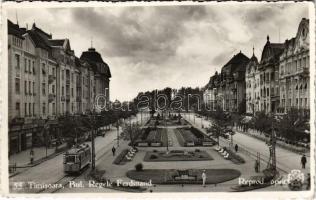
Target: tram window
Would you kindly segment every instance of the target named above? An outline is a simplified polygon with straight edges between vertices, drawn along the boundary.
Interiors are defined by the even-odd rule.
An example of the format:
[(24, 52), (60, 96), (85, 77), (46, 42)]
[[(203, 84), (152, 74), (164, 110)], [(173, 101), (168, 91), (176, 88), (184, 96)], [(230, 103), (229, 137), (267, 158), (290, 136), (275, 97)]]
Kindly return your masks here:
[(66, 163), (71, 162), (75, 163), (73, 162), (75, 162), (75, 157), (77, 156), (73, 155), (70, 155), (66, 156)]

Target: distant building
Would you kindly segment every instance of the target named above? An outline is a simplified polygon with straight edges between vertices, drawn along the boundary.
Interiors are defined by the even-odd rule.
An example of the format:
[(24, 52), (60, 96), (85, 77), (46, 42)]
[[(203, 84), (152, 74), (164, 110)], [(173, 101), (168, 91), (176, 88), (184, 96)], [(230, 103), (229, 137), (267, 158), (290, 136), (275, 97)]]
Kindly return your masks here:
[[(246, 112), (246, 96), (245, 77), (246, 67), (249, 62), (249, 58), (241, 52), (237, 53), (239, 54), (233, 56), (233, 58), (228, 61), (222, 68), (221, 73), (221, 79), (220, 86), (217, 90), (217, 100), (218, 105), (222, 106), (224, 111), (233, 112)], [(244, 111), (241, 110), (244, 109)]]
[(109, 67), (103, 60), (101, 56), (95, 49), (96, 48), (89, 48), (88, 51), (84, 51), (81, 56), (80, 59), (90, 64), (93, 72), (94, 74), (94, 82), (95, 82), (93, 94), (95, 95), (94, 99), (97, 99), (97, 102), (93, 102), (97, 105), (97, 110), (95, 111), (101, 111), (99, 110), (105, 109), (106, 103), (109, 102), (109, 89), (110, 91), (109, 85), (111, 74)]

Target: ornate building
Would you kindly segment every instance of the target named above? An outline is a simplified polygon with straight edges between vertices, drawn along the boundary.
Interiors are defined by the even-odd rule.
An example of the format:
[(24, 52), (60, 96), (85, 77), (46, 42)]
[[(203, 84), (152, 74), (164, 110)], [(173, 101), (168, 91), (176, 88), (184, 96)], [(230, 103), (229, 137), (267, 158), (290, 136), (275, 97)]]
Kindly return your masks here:
[(258, 64), (258, 60), (256, 56), (254, 54), (254, 48), (253, 51), (253, 55), (250, 59), (250, 61), (247, 66), (246, 69), (245, 79), (246, 83), (246, 113), (250, 114), (254, 114), (255, 112), (259, 110), (259, 102), (258, 98), (260, 98), (259, 95), (259, 81), (255, 78), (258, 77), (258, 73), (259, 75), (257, 68)]
[(280, 102), (279, 95), (279, 70), (280, 56), (284, 49), (284, 43), (271, 43), (267, 35), (267, 41), (265, 45), (262, 53), (261, 60), (258, 66), (258, 70), (260, 71), (260, 85), (259, 83), (260, 91), (260, 97), (259, 110), (268, 113), (272, 112), (276, 112)]
[(279, 68), (280, 74), (280, 97), (281, 103), (280, 107), (282, 112), (286, 112), (292, 107), (299, 109), (309, 111), (309, 87), (310, 89), (309, 82), (309, 69), (310, 65), (309, 48), (309, 20), (304, 18), (300, 22), (296, 36), (296, 37), (285, 41), (285, 48), (280, 58), (280, 64)]

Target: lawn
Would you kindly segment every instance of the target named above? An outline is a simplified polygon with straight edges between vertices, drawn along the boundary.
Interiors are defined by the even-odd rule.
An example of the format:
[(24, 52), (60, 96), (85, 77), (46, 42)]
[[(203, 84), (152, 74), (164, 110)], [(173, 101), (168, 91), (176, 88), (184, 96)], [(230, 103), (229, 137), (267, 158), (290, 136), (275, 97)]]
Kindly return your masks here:
[(199, 151), (201, 150), (193, 151), (192, 151), (172, 150), (168, 153), (167, 155), (165, 151), (146, 152), (144, 159), (145, 162), (155, 162), (174, 161), (198, 161), (213, 160), (213, 158), (205, 151)]
[[(191, 169), (187, 170), (190, 177), (195, 177), (195, 180), (189, 180), (181, 179), (176, 180), (175, 177), (179, 177), (179, 171), (174, 169), (145, 169), (141, 171), (131, 170), (126, 173), (127, 177), (134, 180), (140, 181), (147, 182), (151, 180), (153, 184), (202, 184), (201, 173), (202, 175), (202, 169)], [(206, 174), (207, 178), (206, 180), (206, 184), (216, 184), (232, 180), (240, 176), (241, 175), (240, 171), (233, 169), (206, 169)]]

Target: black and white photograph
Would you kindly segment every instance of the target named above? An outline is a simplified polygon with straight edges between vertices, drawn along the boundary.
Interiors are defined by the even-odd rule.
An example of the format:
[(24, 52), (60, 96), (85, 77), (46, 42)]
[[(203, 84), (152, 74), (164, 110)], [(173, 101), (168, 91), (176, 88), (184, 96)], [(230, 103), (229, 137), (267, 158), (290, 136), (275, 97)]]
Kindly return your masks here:
[(9, 194), (108, 193), (147, 193), (147, 197), (152, 193), (211, 193), (215, 195), (220, 192), (231, 194), (250, 192), (255, 195), (272, 192), (288, 192), (292, 194), (312, 194), (314, 178), (314, 97), (315, 44), (314, 39), (315, 14), (313, 2), (256, 2), (152, 3), (81, 4), (77, 3), (46, 5), (30, 1), (28, 6), (11, 2), (3, 5), (2, 23), (5, 42), (1, 49), (5, 52), (4, 66), (1, 70), (7, 93), (3, 93), (6, 104), (7, 131), (2, 133), (1, 139), (7, 142), (1, 149), (1, 160), (8, 159), (1, 173), (7, 174), (7, 180), (1, 180), (2, 186)]

